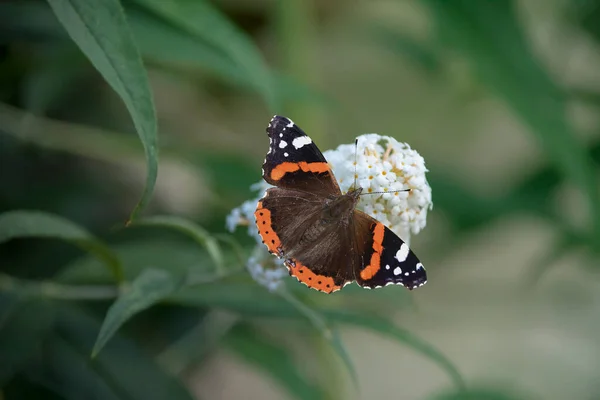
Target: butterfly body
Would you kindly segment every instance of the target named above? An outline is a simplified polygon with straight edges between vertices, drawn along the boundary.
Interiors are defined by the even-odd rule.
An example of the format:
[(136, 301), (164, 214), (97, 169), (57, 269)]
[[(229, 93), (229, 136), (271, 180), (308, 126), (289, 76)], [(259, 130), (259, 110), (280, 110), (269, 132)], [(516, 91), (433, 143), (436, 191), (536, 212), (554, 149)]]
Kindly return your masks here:
[(282, 259), (290, 274), (309, 287), (330, 294), (353, 281), (366, 288), (375, 288), (391, 284), (400, 284), (411, 290), (426, 283), (426, 274), (422, 264), (403, 241), (384, 225), (356, 208), (362, 189), (358, 188), (342, 193), (330, 167), (318, 148), (307, 135), (288, 118), (275, 115), (266, 130), (270, 139), (270, 147), (263, 165), (263, 178), (274, 187), (267, 190), (264, 197), (258, 202), (255, 214), (258, 231), (269, 251)]

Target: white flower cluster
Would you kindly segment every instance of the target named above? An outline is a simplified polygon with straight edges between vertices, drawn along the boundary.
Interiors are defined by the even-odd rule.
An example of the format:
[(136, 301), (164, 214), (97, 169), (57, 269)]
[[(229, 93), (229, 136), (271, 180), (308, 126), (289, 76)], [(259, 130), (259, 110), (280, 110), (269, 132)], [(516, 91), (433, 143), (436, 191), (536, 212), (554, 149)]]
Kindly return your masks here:
[(239, 226), (248, 226), (248, 235), (254, 238), (258, 244), (262, 245), (262, 240), (258, 232), (255, 222), (254, 212), (256, 211), (258, 201), (263, 197), (266, 190), (271, 186), (263, 180), (252, 185), (250, 190), (258, 191), (259, 195), (255, 198), (244, 202), (241, 206), (234, 208), (226, 218), (226, 226), (229, 231), (232, 232)]
[[(365, 134), (357, 138), (357, 146), (350, 144), (339, 145), (335, 150), (328, 150), (323, 153), (330, 165), (342, 191), (346, 192), (356, 185), (364, 190), (356, 207), (383, 223), (406, 242), (410, 244), (410, 235), (419, 233), (426, 225), (427, 212), (433, 207), (431, 188), (426, 179), (426, 169), (424, 159), (407, 144), (399, 142), (392, 137), (375, 134)], [(259, 196), (245, 202), (239, 207), (232, 210), (226, 221), (227, 229), (232, 232), (239, 226), (247, 226), (249, 235), (253, 237), (264, 254), (268, 255), (254, 223), (254, 213), (258, 202), (270, 185), (261, 180), (250, 188), (257, 191)], [(281, 280), (287, 273), (283, 266), (277, 269), (265, 269), (265, 260), (254, 253), (246, 265), (254, 279), (272, 290), (277, 287), (276, 280)]]
[(418, 234), (426, 225), (427, 212), (433, 207), (431, 188), (426, 179), (426, 169), (424, 159), (407, 144), (399, 142), (392, 137), (375, 134), (365, 134), (358, 138), (357, 150), (354, 145), (340, 145), (337, 149), (324, 152), (324, 156), (332, 166), (334, 173), (343, 192), (354, 186), (354, 182), (364, 190), (356, 207), (383, 223), (409, 244), (411, 234)]
[(262, 244), (256, 247), (252, 255), (248, 260), (246, 266), (252, 278), (258, 283), (265, 287), (270, 291), (274, 291), (280, 287), (283, 283), (283, 278), (288, 275), (288, 272), (282, 264), (278, 262), (276, 258), (270, 255), (266, 250)]

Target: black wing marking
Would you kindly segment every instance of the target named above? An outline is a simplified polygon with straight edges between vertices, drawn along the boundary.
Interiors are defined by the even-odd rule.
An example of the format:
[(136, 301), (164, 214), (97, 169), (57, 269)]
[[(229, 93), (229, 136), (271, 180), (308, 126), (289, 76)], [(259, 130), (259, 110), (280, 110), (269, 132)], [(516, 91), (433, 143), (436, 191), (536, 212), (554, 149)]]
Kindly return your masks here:
[(280, 116), (274, 116), (266, 130), (270, 140), (270, 147), (262, 167), (263, 177), (265, 181), (275, 186), (309, 192), (324, 197), (342, 194), (328, 163), (318, 148), (304, 132), (288, 118)]
[(408, 289), (412, 290), (423, 285), (427, 282), (427, 274), (421, 262), (404, 241), (388, 228), (381, 223), (359, 210), (354, 210), (354, 218), (355, 242), (357, 247), (357, 251), (361, 256), (361, 260), (355, 267), (354, 275), (357, 282), (360, 286), (367, 288), (376, 288), (392, 284), (402, 285)]

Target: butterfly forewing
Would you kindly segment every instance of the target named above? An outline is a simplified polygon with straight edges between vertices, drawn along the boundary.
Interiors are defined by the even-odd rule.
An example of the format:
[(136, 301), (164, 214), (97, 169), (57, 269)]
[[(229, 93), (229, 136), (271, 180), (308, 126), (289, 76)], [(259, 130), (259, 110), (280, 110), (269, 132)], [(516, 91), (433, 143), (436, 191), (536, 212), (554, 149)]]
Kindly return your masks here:
[(361, 286), (367, 288), (376, 288), (393, 284), (401, 285), (411, 290), (423, 285), (427, 282), (426, 272), (422, 264), (406, 243), (392, 231), (381, 223), (359, 210), (354, 210), (355, 242), (362, 260), (355, 267), (354, 273), (357, 283)]
[(278, 187), (304, 191), (323, 196), (339, 195), (341, 192), (328, 163), (318, 148), (304, 132), (288, 118), (275, 115), (266, 130), (270, 140), (270, 146), (263, 165), (263, 177), (266, 182)]

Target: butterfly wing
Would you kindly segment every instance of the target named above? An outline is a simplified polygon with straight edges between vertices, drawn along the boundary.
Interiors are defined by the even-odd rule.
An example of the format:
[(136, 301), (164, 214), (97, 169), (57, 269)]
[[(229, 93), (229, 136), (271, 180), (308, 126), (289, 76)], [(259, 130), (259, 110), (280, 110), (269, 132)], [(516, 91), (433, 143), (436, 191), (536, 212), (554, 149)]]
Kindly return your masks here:
[(340, 289), (354, 278), (352, 265), (356, 263), (357, 256), (354, 250), (352, 230), (347, 227), (343, 230), (338, 223), (326, 224), (320, 223), (323, 201), (322, 197), (307, 192), (276, 188), (270, 188), (259, 202), (255, 215), (259, 233), (270, 252), (284, 259), (284, 263), (290, 274), (309, 287), (326, 293), (330, 293)]
[(354, 266), (354, 275), (358, 284), (365, 288), (376, 288), (393, 284), (401, 285), (411, 290), (424, 285), (427, 281), (427, 274), (422, 264), (406, 243), (385, 225), (359, 210), (355, 210), (353, 219), (356, 248), (360, 258)]
[(288, 118), (280, 116), (274, 116), (266, 130), (270, 140), (270, 147), (262, 167), (263, 177), (270, 184), (279, 187), (308, 192), (325, 197), (342, 194), (329, 165), (319, 149), (305, 133)]

